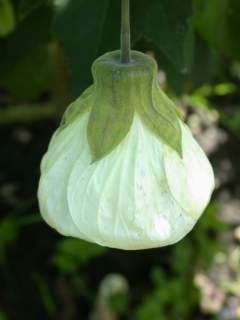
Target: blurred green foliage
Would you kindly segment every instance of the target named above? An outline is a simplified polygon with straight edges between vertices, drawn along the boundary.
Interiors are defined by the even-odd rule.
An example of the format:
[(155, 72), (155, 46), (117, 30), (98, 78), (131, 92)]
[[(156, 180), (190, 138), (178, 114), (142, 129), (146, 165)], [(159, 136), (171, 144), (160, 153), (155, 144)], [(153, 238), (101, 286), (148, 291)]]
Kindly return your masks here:
[(0, 76), (0, 85), (4, 87), (7, 91), (19, 101), (32, 101), (36, 97), (40, 96), (42, 92), (46, 91), (49, 87), (53, 81), (54, 77), (54, 63), (51, 57), (45, 48), (41, 48), (32, 53), (30, 57), (24, 58), (6, 74), (1, 78)]
[[(49, 87), (53, 87), (54, 72), (63, 76), (61, 80), (69, 81), (70, 76), (69, 90), (76, 98), (91, 82), (91, 64), (95, 58), (107, 51), (119, 49), (120, 13), (120, 1), (102, 0), (67, 0), (63, 1), (39, 0), (35, 1), (23, 0), (16, 0), (12, 2), (7, 0), (14, 9), (14, 13), (16, 17), (16, 28), (9, 33), (3, 34), (0, 40), (0, 84), (6, 91), (18, 100), (30, 101), (39, 98)], [(184, 89), (182, 83), (191, 80), (192, 86), (200, 75), (199, 63), (209, 82), (219, 71), (219, 67), (226, 57), (231, 59), (238, 60), (240, 55), (240, 48), (238, 35), (240, 10), (239, 0), (183, 0), (180, 7), (177, 0), (168, 1), (131, 0), (132, 16), (132, 45), (134, 49), (142, 49), (154, 52), (159, 61), (159, 66), (163, 68), (167, 74), (170, 85), (179, 92), (179, 88)], [(59, 43), (57, 53), (49, 47), (50, 43)], [(57, 64), (58, 70), (54, 70), (50, 61), (54, 59)], [(204, 60), (198, 61), (197, 54), (204, 55)], [(199, 70), (195, 74), (191, 79), (192, 70)], [(66, 61), (64, 61), (59, 57), (64, 53)], [(25, 81), (21, 81), (21, 74)], [(208, 74), (211, 67), (212, 73)], [(0, 13), (4, 14), (3, 8)]]
[(10, 0), (1, 0), (0, 3), (0, 36), (5, 36), (12, 32), (14, 30), (15, 24), (15, 20), (13, 8)]
[(8, 319), (6, 315), (5, 316), (5, 312), (4, 314), (0, 309), (0, 320), (7, 320)]
[[(5, 206), (0, 218), (0, 320), (14, 319), (74, 319), (86, 319), (93, 309), (99, 315), (103, 312), (110, 314), (109, 319), (154, 320), (194, 320), (200, 313), (200, 293), (194, 284), (194, 276), (198, 270), (207, 270), (211, 265), (216, 254), (225, 250), (219, 239), (220, 234), (227, 232), (228, 228), (218, 219), (219, 209), (217, 199), (213, 200), (193, 232), (178, 244), (170, 247), (139, 253), (125, 253), (97, 246), (80, 240), (63, 238), (46, 227), (35, 214), (36, 207), (19, 212), (1, 202), (2, 192), (0, 187), (0, 205)], [(27, 124), (32, 127), (39, 122), (52, 125), (50, 132), (43, 136), (45, 130), (36, 129), (36, 136), (40, 135), (37, 147), (46, 147), (50, 136), (69, 101), (78, 96), (91, 82), (91, 65), (95, 58), (107, 51), (118, 49), (120, 40), (120, 0), (0, 0), (0, 125), (14, 131), (12, 125), (21, 126)], [(168, 93), (175, 97), (177, 93), (190, 113), (196, 109), (215, 111), (219, 117), (219, 125), (239, 141), (240, 135), (240, 33), (240, 0), (131, 0), (132, 49), (151, 53), (157, 60), (161, 71), (168, 81), (162, 81)], [(129, 285), (129, 291), (104, 298), (101, 292), (106, 276), (118, 271)], [(33, 172), (27, 172), (27, 176), (33, 176), (30, 187), (20, 197), (35, 197), (40, 154), (37, 159)], [(19, 151), (16, 149), (16, 166), (23, 170), (18, 162)], [(214, 315), (208, 317), (203, 315), (200, 319), (215, 319)], [(0, 174), (0, 186), (5, 177)], [(5, 154), (4, 144), (0, 154)], [(24, 154), (30, 152), (26, 146)], [(13, 133), (8, 140), (13, 141)], [(24, 291), (19, 293), (18, 286)], [(9, 180), (13, 177), (10, 171)]]
[(220, 51), (228, 56), (237, 58), (238, 59), (240, 55), (240, 44), (238, 40), (238, 35), (236, 34), (236, 30), (239, 30), (240, 26), (239, 14), (240, 10), (240, 2), (237, 0), (213, 0), (209, 1), (205, 0), (195, 0), (195, 23), (196, 27), (199, 32), (209, 44)]
[(30, 224), (30, 225), (38, 222), (42, 220), (41, 219), (38, 215), (33, 215), (29, 214), (25, 216), (21, 216), (21, 218), (12, 215), (1, 220), (0, 221), (0, 264), (5, 262), (5, 261), (7, 257), (7, 251), (17, 240), (21, 232), (24, 227)]
[(95, 257), (100, 256), (105, 253), (106, 249), (103, 247), (97, 246), (93, 244), (80, 240), (72, 239), (64, 239), (59, 241), (57, 245), (56, 253), (53, 257), (53, 264), (58, 268), (59, 272), (66, 273), (73, 273), (79, 271), (79, 267), (83, 266), (88, 263), (89, 260)]
[(197, 289), (192, 285), (194, 272), (199, 268), (210, 264), (215, 253), (221, 250), (221, 245), (217, 242), (213, 240), (219, 232), (226, 230), (226, 226), (216, 218), (217, 208), (213, 202), (208, 208), (203, 217), (198, 224), (197, 228), (185, 239), (171, 249), (169, 253), (170, 259), (171, 273), (167, 275), (164, 269), (160, 266), (154, 266), (151, 271), (150, 276), (153, 287), (149, 294), (144, 297), (144, 300), (137, 309), (136, 313), (139, 320), (145, 320), (149, 319), (156, 320), (181, 319), (193, 319), (195, 310), (198, 306), (199, 298)]

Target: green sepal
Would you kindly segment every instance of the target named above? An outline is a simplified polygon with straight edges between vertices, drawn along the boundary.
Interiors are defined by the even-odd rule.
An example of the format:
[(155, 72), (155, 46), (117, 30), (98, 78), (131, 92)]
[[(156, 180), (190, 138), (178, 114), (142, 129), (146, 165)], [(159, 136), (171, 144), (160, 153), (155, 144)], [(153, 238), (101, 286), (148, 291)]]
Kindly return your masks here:
[(94, 87), (92, 84), (90, 87), (85, 90), (81, 96), (72, 103), (71, 103), (67, 109), (64, 113), (61, 121), (59, 129), (61, 129), (61, 130), (65, 128), (77, 118), (91, 108), (91, 99), (94, 91)]
[(157, 76), (158, 74), (157, 64), (152, 58), (142, 53), (134, 51), (131, 52), (132, 61), (123, 65), (120, 61), (120, 52), (116, 51), (105, 54), (94, 62), (92, 70), (94, 79), (94, 92), (92, 98), (92, 107), (88, 125), (88, 140), (92, 155), (93, 161), (99, 160), (107, 155), (120, 144), (128, 133), (131, 127), (135, 113), (138, 113), (144, 125), (157, 137), (176, 151), (182, 157), (182, 151), (181, 130), (179, 120), (179, 112), (171, 100), (163, 93), (158, 84)]
[[(180, 124), (179, 122), (180, 114), (177, 109), (173, 102), (166, 96), (159, 86), (157, 79), (157, 75), (155, 75), (150, 88), (150, 82), (148, 89), (146, 87), (145, 95), (143, 90), (142, 92), (142, 104), (138, 106), (137, 110), (143, 122), (150, 131), (156, 136), (161, 139), (178, 153), (181, 158), (182, 156), (182, 137)], [(151, 99), (149, 99), (149, 95), (146, 94), (147, 91), (151, 92)]]
[(119, 54), (115, 52), (115, 55), (110, 53), (96, 60), (93, 66), (93, 72), (95, 88), (93, 103), (88, 125), (88, 141), (91, 149), (93, 162), (99, 160), (109, 154), (114, 148), (118, 146), (130, 130), (134, 115), (134, 94), (129, 89), (134, 83), (133, 71), (134, 67), (130, 67), (131, 71), (124, 65), (119, 63)]
[(165, 129), (157, 127), (155, 134), (160, 135), (164, 141), (178, 153), (181, 158), (182, 156), (182, 133), (179, 120), (181, 116), (179, 109), (175, 105), (165, 94), (161, 89), (155, 80), (155, 89), (153, 86), (153, 104), (155, 108), (158, 112), (164, 119), (165, 125)]
[(15, 29), (15, 19), (13, 7), (11, 1), (12, 0), (0, 0), (0, 37), (5, 37)]

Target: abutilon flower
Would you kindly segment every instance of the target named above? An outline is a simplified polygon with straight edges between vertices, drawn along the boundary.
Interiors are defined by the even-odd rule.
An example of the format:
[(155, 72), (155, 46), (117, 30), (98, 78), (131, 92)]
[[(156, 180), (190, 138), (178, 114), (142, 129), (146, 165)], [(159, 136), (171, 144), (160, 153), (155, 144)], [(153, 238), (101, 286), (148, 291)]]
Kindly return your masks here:
[(41, 176), (38, 193), (41, 213), (46, 222), (62, 234), (97, 243), (104, 246), (130, 250), (159, 247), (175, 243), (184, 237), (193, 227), (208, 204), (214, 185), (214, 176), (210, 163), (188, 128), (182, 121), (177, 109), (173, 103), (159, 87), (157, 79), (157, 64), (152, 58), (139, 52), (132, 51), (132, 60), (127, 64), (120, 63), (120, 51), (104, 54), (95, 61), (92, 68), (94, 83), (66, 111), (59, 129), (54, 134), (41, 165)]

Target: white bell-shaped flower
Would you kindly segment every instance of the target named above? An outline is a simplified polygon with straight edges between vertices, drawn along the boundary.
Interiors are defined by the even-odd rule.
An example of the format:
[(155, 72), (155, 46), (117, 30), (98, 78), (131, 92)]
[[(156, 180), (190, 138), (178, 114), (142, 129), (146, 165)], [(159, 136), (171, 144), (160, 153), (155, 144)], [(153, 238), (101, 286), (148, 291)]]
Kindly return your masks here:
[(206, 207), (214, 187), (214, 176), (210, 163), (202, 150), (193, 137), (189, 129), (181, 120), (173, 104), (160, 89), (157, 83), (157, 66), (152, 58), (137, 52), (132, 52), (132, 62), (126, 65), (119, 63), (119, 52), (113, 52), (100, 57), (93, 65), (94, 84), (77, 100), (69, 108), (64, 116), (62, 124), (53, 137), (41, 165), (41, 176), (38, 193), (41, 213), (48, 224), (64, 235), (79, 238), (106, 246), (128, 250), (152, 248), (172, 244), (180, 240), (191, 230)]

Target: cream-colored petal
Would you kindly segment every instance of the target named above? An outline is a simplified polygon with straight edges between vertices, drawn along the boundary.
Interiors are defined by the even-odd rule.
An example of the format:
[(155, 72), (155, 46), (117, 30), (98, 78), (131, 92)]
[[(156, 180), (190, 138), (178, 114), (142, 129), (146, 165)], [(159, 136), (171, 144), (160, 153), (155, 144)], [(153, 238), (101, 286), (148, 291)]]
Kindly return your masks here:
[(167, 146), (165, 146), (165, 151), (164, 162), (167, 179), (169, 187), (173, 196), (182, 208), (191, 216), (195, 219), (198, 219), (206, 207), (210, 199), (210, 197), (214, 188), (214, 176), (212, 168), (206, 156), (198, 144), (193, 137), (188, 127), (181, 122), (183, 158), (181, 159), (176, 152)]
[(83, 169), (81, 157), (76, 163), (72, 171), (68, 187), (68, 197), (70, 212), (75, 223), (78, 227), (80, 232), (86, 234), (93, 241), (106, 246), (124, 249), (142, 249), (156, 247), (174, 243), (186, 235), (192, 228), (195, 222), (177, 203), (173, 198), (166, 182), (163, 160), (164, 146), (162, 142), (151, 134), (144, 126), (136, 114), (130, 132), (120, 145), (110, 154), (101, 160), (94, 163)]
[[(84, 171), (82, 170), (81, 157), (76, 163), (74, 167), (69, 181), (68, 192), (69, 206), (74, 222), (78, 226), (80, 231), (86, 233), (94, 241), (100, 244), (110, 246), (116, 240), (118, 242), (124, 241), (126, 231), (130, 230), (130, 225), (127, 227), (129, 218), (121, 220), (119, 213), (119, 205), (124, 210), (132, 200), (132, 196), (133, 190), (123, 190), (119, 190), (119, 186), (123, 187), (120, 182), (121, 176), (127, 176), (129, 179), (124, 181), (131, 185), (131, 171), (123, 170), (122, 163), (125, 157), (129, 157), (127, 153), (128, 144), (126, 140), (123, 142), (126, 152), (122, 152), (121, 148), (117, 148), (108, 156), (99, 161), (93, 163)], [(122, 196), (121, 192), (125, 194)]]
[[(58, 134), (54, 136), (47, 152), (43, 159), (44, 163), (42, 167), (42, 173), (40, 181), (38, 193), (40, 208), (43, 217), (49, 225), (56, 229), (62, 234), (77, 237), (88, 240), (88, 237), (80, 233), (76, 227), (69, 213), (67, 198), (67, 190), (68, 180), (74, 164), (77, 159), (83, 154), (82, 161), (82, 166), (87, 166), (91, 162), (89, 149), (86, 149), (86, 129), (89, 117), (89, 113), (86, 113)], [(85, 153), (82, 152), (83, 145), (85, 149)]]

